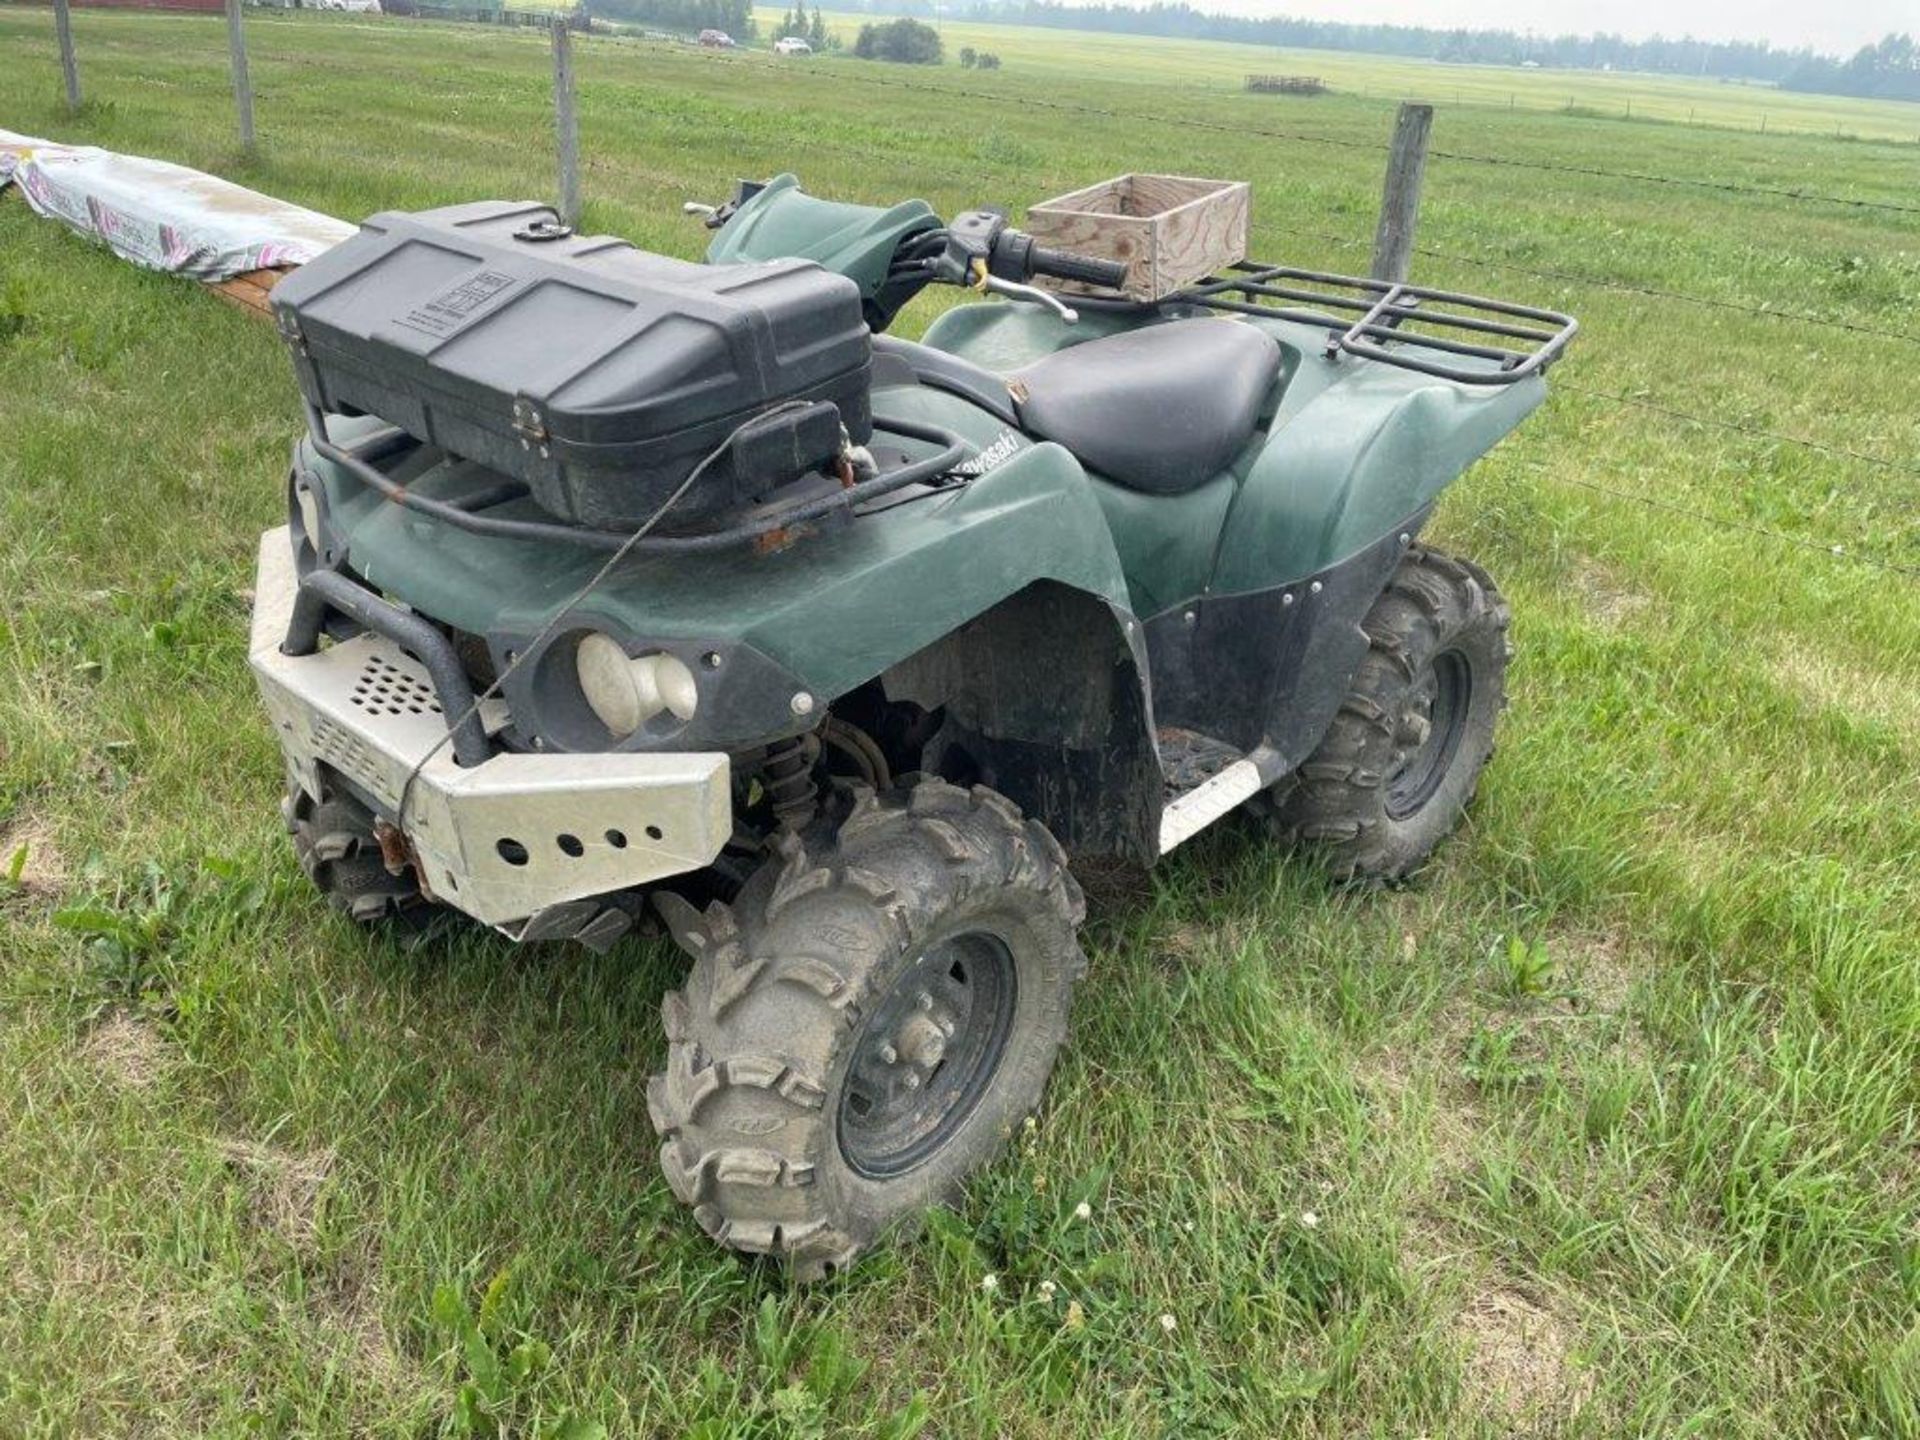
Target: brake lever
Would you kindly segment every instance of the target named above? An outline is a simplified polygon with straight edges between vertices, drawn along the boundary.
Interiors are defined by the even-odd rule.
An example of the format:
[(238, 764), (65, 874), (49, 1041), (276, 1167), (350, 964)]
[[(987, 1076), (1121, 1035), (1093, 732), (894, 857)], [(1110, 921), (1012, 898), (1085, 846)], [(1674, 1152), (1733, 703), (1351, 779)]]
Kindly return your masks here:
[(684, 215), (699, 218), (707, 229), (716, 230), (724, 226), (738, 208), (738, 200), (732, 200), (717, 206), (695, 201), (682, 202), (681, 211)]
[(1079, 316), (1077, 311), (1063, 302), (1055, 295), (1040, 288), (1010, 281), (988, 274), (980, 278), (979, 288), (1014, 299), (1041, 304), (1055, 311), (1065, 323), (1076, 324)]

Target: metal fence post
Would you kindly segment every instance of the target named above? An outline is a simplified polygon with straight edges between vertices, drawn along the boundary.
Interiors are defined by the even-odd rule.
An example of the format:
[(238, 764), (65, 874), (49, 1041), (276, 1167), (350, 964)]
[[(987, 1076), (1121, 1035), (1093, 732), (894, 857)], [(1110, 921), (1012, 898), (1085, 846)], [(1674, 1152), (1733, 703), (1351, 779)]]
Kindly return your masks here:
[(242, 0), (226, 0), (226, 9), (232, 81), (237, 109), (240, 140), (243, 150), (252, 153), (255, 143), (253, 96), (250, 83), (241, 12)]
[(1398, 112), (1390, 150), (1370, 273), (1373, 278), (1398, 283), (1408, 278), (1416, 228), (1426, 154), (1433, 113), (1432, 105), (1402, 102)]
[(564, 18), (556, 17), (551, 26), (554, 72), (554, 96), (559, 172), (559, 211), (562, 222), (572, 227), (578, 224), (581, 206), (578, 164), (579, 155), (575, 89), (570, 31)]
[(72, 35), (68, 0), (54, 0), (56, 27), (63, 68), (67, 103), (70, 111), (78, 111), (82, 103), (79, 77)]

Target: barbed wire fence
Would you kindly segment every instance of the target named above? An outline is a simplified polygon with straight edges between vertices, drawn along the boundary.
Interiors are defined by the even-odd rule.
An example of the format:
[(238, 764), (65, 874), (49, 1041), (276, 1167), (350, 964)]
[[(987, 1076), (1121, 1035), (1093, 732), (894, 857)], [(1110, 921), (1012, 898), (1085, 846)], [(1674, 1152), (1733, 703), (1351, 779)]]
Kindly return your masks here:
[[(834, 66), (830, 70), (790, 67), (782, 72), (843, 84), (907, 91), (972, 103), (985, 103), (1370, 153), (1388, 160), (1379, 224), (1373, 240), (1264, 222), (1268, 229), (1338, 247), (1373, 250), (1373, 275), (1401, 281), (1412, 258), (1517, 274), (1555, 283), (1805, 325), (1906, 345), (1920, 345), (1920, 334), (1785, 308), (1752, 304), (1623, 280), (1442, 249), (1416, 243), (1419, 200), (1426, 164), (1432, 160), (1644, 185), (1656, 185), (1893, 216), (1920, 215), (1920, 204), (1786, 187), (1438, 148), (1427, 143), (1432, 108), (1402, 101), (1390, 143), (1208, 119), (1202, 116), (1125, 111), (1059, 97), (933, 83)], [(558, 210), (567, 224), (577, 223), (580, 208), (578, 112), (571, 38), (588, 27), (580, 11), (465, 11), (447, 6), (418, 5), (414, 19), (465, 22), (477, 19), (549, 31), (552, 48)], [(1920, 478), (1920, 465), (1812, 438), (1694, 412), (1631, 394), (1593, 388), (1560, 378), (1552, 389), (1588, 401), (1634, 409), (1672, 424), (1726, 433), (1761, 443), (1794, 447), (1845, 464)], [(1609, 498), (1796, 549), (1906, 577), (1920, 577), (1920, 565), (1900, 563), (1837, 541), (1806, 536), (1576, 476), (1560, 476), (1565, 482)], [(255, 143), (241, 0), (226, 0), (231, 75), (242, 148), (250, 151)], [(82, 107), (80, 75), (66, 0), (53, 0), (68, 109), (76, 113)], [(762, 62), (725, 52), (703, 56), (711, 63), (735, 67)], [(949, 174), (939, 177), (961, 187), (974, 182)]]

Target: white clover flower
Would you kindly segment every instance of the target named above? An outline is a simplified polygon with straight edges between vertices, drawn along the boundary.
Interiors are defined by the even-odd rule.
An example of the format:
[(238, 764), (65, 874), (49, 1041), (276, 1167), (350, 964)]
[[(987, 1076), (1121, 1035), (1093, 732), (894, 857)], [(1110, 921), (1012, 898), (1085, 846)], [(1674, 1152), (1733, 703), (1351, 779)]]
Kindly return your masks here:
[(998, 1289), (999, 1283), (996, 1274), (988, 1273), (981, 1280), (980, 1287), (984, 1292), (992, 1293)]
[(1196, 1228), (1196, 1224), (1193, 1220), (1189, 1219), (1183, 1222), (1183, 1229), (1190, 1234), (1195, 1232)]
[(1054, 1298), (1057, 1288), (1054, 1282), (1049, 1279), (1041, 1281), (1037, 1289), (1042, 1299), (1050, 1302)]
[(1083, 1200), (1076, 1205), (1073, 1213), (1076, 1219), (1083, 1221), (1090, 1220), (1092, 1213), (1092, 1207), (1088, 1201)]
[(1169, 1335), (1173, 1334), (1177, 1327), (1177, 1321), (1174, 1315), (1170, 1313), (1162, 1313), (1158, 1318), (1158, 1322), (1162, 1330)]
[(1320, 1218), (1314, 1210), (1307, 1210), (1302, 1212), (1299, 1218), (1302, 1225), (1310, 1230), (1319, 1227)]

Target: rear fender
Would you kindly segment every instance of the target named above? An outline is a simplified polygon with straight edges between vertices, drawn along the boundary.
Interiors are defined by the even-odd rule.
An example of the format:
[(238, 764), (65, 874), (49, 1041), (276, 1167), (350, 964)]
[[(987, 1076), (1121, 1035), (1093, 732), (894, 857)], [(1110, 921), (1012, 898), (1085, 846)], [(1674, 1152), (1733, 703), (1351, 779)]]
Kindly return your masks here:
[(1147, 625), (1155, 672), (1157, 724), (1189, 724), (1267, 753), (1271, 770), (1290, 770), (1311, 754), (1337, 709), (1368, 646), (1361, 625), (1444, 488), (1517, 425), (1545, 396), (1538, 376), (1508, 386), (1473, 389), (1381, 365), (1326, 358), (1303, 349), (1321, 337), (1299, 326), (1275, 326), (1288, 348), (1290, 380), (1263, 450), (1250, 468), (1228, 514), (1209, 590), (1186, 614), (1156, 616)]
[[(1441, 491), (1523, 420), (1545, 398), (1545, 384), (1538, 376), (1507, 386), (1470, 388), (1382, 365), (1304, 354), (1294, 365), (1267, 443), (1251, 468), (1228, 515), (1210, 589), (1215, 595), (1254, 592), (1301, 581), (1355, 555), (1413, 515), (1431, 508)], [(1289, 347), (1300, 353), (1302, 327), (1275, 327)]]

